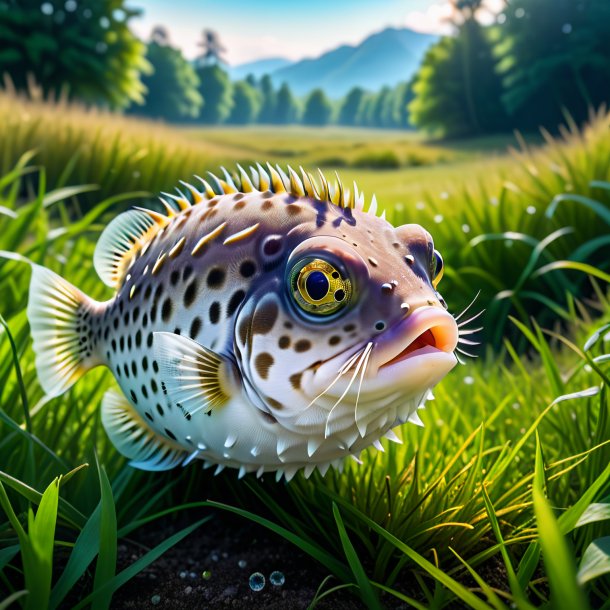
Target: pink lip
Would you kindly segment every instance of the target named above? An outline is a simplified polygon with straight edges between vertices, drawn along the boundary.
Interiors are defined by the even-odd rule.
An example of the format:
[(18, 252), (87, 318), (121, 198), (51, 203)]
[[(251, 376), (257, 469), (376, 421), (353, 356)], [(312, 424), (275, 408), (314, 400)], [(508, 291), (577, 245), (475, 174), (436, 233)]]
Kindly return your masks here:
[(444, 310), (437, 307), (427, 306), (418, 308), (405, 318), (376, 337), (369, 370), (371, 375), (376, 374), (379, 369), (392, 366), (424, 353), (442, 353), (451, 354), (456, 348), (459, 335), (457, 325), (453, 317)]

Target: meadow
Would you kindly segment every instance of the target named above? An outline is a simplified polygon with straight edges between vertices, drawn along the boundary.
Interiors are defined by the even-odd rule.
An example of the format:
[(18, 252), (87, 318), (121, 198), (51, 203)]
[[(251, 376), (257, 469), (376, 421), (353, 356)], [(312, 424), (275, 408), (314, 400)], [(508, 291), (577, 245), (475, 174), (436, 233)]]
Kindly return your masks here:
[[(30, 101), (0, 93), (0, 451), (0, 589), (6, 593), (0, 609), (20, 602), (25, 608), (110, 607), (115, 594), (171, 548), (224, 514), (236, 515), (289, 541), (309, 556), (330, 579), (321, 580), (310, 607), (340, 600), (369, 607), (609, 608), (610, 432), (608, 409), (610, 306), (607, 290), (610, 213), (610, 116), (601, 110), (582, 129), (568, 123), (557, 135), (487, 138), (457, 143), (429, 142), (409, 132), (295, 128), (191, 129), (129, 119), (56, 102)], [(48, 400), (38, 385), (25, 310), (29, 272), (26, 259), (49, 266), (95, 298), (109, 298), (109, 292), (92, 272), (92, 250), (103, 225), (123, 208), (153, 202), (155, 195), (199, 174), (258, 161), (339, 171), (346, 185), (355, 180), (369, 198), (374, 192), (393, 223), (418, 222), (430, 229), (448, 267), (440, 289), (456, 317), (479, 294), (461, 322), (484, 309), (484, 315), (468, 323), (483, 344), (440, 384), (422, 416), (424, 428), (406, 424), (399, 431), (402, 442), (383, 441), (384, 452), (372, 448), (340, 470), (279, 483), (225, 471), (217, 477), (193, 464), (179, 471), (153, 475), (132, 469), (110, 444), (100, 424), (98, 405), (113, 379), (105, 371), (92, 371), (64, 397)], [(129, 566), (116, 566), (119, 542), (169, 524), (172, 534), (148, 548)]]

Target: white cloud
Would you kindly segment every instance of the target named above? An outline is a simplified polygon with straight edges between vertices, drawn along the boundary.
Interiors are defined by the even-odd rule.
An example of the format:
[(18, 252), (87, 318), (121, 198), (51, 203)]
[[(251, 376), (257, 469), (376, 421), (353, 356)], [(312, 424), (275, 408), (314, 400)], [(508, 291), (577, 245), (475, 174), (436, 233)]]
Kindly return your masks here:
[[(445, 35), (451, 34), (454, 30), (453, 22), (459, 19), (459, 14), (449, 0), (444, 2), (430, 5), (425, 11), (414, 11), (407, 13), (405, 21), (405, 26), (417, 32)], [(477, 13), (477, 20), (484, 25), (488, 25), (494, 21), (495, 17), (505, 6), (505, 0), (483, 0), (482, 6)]]

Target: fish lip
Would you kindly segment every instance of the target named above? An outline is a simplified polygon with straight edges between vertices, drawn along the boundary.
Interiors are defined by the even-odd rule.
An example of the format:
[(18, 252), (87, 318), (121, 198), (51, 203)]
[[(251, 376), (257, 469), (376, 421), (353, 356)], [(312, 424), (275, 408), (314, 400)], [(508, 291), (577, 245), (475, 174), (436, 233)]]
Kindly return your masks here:
[[(430, 306), (421, 306), (378, 335), (353, 345), (330, 359), (323, 362), (315, 372), (310, 369), (305, 387), (309, 387), (310, 393), (314, 395), (326, 387), (345, 363), (355, 354), (365, 349), (367, 344), (373, 344), (365, 375), (368, 386), (394, 385), (395, 376), (410, 377), (412, 372), (407, 370), (415, 368), (420, 364), (437, 369), (436, 382), (458, 363), (454, 353), (459, 336), (457, 324), (453, 316), (440, 307)], [(424, 332), (432, 329), (441, 347), (425, 346), (410, 353), (396, 362), (392, 363), (393, 359), (410, 345)], [(342, 387), (343, 383), (337, 383), (337, 391)]]
[[(431, 306), (423, 306), (416, 309), (409, 315), (390, 327), (375, 338), (369, 370), (371, 376), (376, 375), (380, 369), (389, 368), (421, 355), (443, 353), (452, 355), (457, 346), (459, 335), (458, 327), (454, 318), (447, 312), (439, 307)], [(400, 356), (406, 350), (423, 334), (431, 330), (435, 341), (435, 345), (426, 345)]]

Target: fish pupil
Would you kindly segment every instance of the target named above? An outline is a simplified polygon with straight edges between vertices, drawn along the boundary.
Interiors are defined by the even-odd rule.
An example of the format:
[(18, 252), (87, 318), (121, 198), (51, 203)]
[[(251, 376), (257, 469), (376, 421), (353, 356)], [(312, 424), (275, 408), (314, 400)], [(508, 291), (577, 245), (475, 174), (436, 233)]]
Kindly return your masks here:
[(313, 301), (317, 301), (323, 299), (328, 294), (329, 286), (329, 282), (325, 274), (320, 271), (312, 271), (308, 276), (305, 284), (307, 292)]

